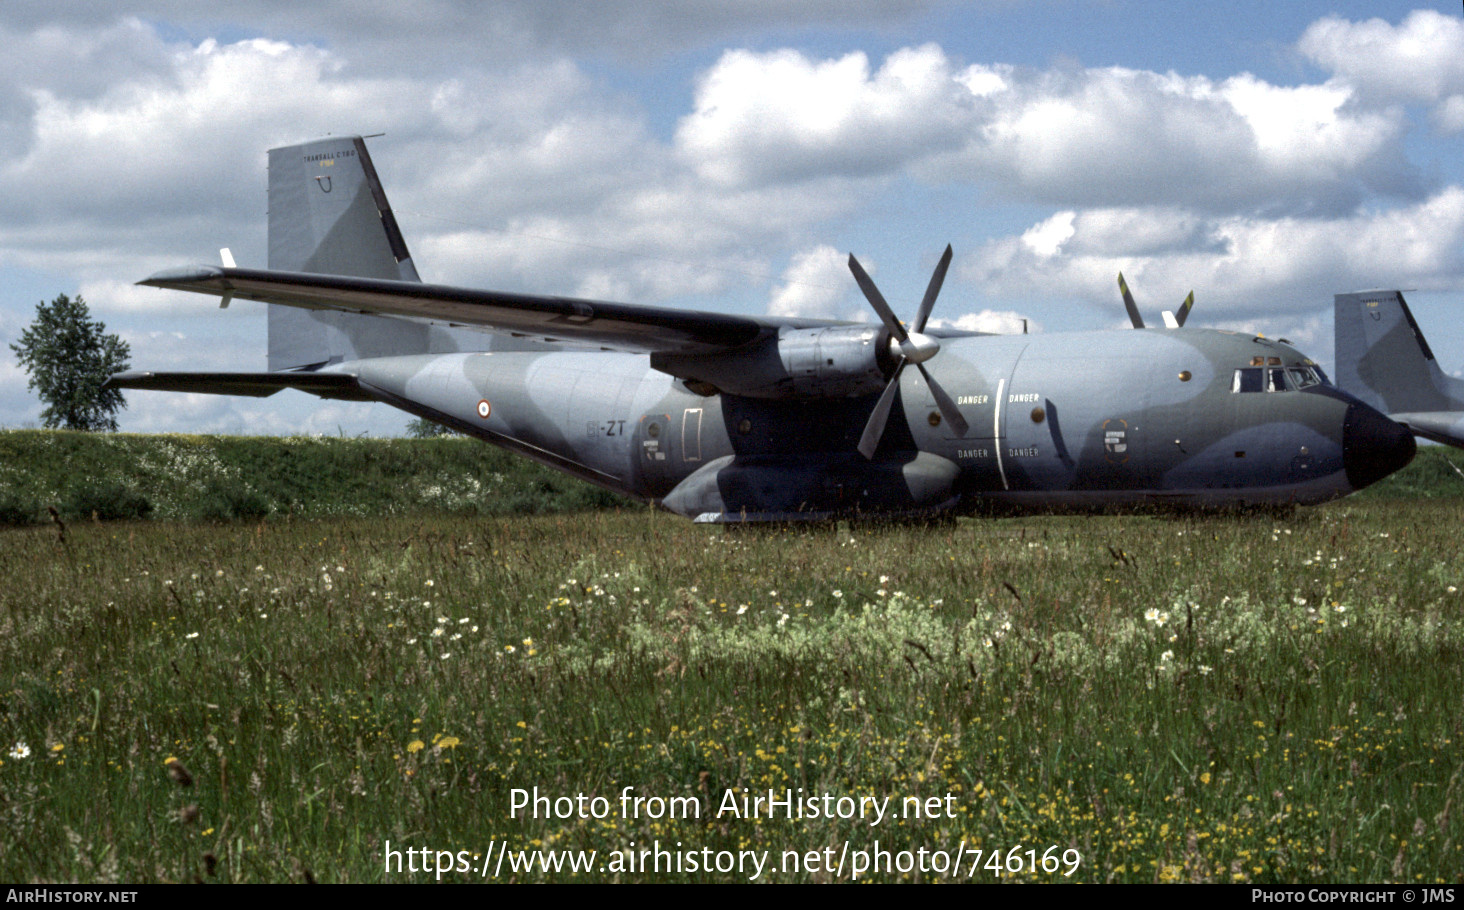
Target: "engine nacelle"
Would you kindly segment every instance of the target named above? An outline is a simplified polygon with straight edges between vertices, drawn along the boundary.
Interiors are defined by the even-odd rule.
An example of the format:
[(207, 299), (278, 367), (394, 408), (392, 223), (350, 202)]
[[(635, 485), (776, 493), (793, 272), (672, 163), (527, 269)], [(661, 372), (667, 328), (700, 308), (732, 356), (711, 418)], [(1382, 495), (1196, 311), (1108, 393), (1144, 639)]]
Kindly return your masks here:
[(651, 366), (684, 380), (694, 391), (719, 392), (758, 398), (843, 398), (876, 394), (883, 390), (896, 364), (889, 351), (888, 331), (879, 326), (838, 326), (802, 329), (786, 327), (751, 351), (745, 350), (707, 355), (652, 354)]

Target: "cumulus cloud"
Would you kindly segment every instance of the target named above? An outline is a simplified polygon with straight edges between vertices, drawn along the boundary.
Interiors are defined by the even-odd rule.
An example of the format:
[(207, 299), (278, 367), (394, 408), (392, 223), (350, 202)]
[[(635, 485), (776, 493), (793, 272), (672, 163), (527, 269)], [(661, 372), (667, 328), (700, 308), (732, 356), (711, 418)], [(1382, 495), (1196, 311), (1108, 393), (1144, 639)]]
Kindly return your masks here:
[(725, 184), (795, 183), (814, 174), (838, 173), (863, 178), (912, 173), (929, 182), (981, 182), (1016, 200), (1070, 205), (1179, 204), (1215, 211), (1340, 212), (1353, 208), (1370, 192), (1416, 199), (1423, 194), (1423, 182), (1402, 151), (1406, 120), (1399, 111), (1355, 108), (1345, 84), (1276, 86), (1246, 74), (1219, 81), (1121, 68), (1026, 70), (1004, 65), (958, 66), (935, 44), (894, 52), (876, 69), (862, 52), (822, 61), (793, 50), (727, 52), (700, 80), (694, 110), (681, 121), (675, 138), (681, 155), (709, 180)]
[(1448, 134), (1464, 132), (1464, 21), (1432, 10), (1416, 10), (1397, 25), (1376, 18), (1356, 23), (1332, 16), (1311, 24), (1297, 45), (1301, 53), (1332, 72), (1355, 93), (1360, 103), (1371, 105), (1420, 104), (1428, 106), (1430, 120), (1438, 131)]
[(943, 319), (933, 319), (930, 326), (934, 329), (949, 329), (996, 334), (1018, 334), (1039, 332), (1042, 328), (1040, 323), (1023, 315), (1017, 311), (984, 309), (978, 312), (965, 314), (953, 320)]
[[(841, 310), (849, 308), (849, 289), (851, 281), (846, 255), (825, 244), (795, 254), (780, 281), (774, 288), (767, 312), (772, 316), (784, 316), (837, 318)], [(860, 263), (868, 268), (871, 264)]]
[(912, 157), (958, 146), (971, 120), (971, 93), (956, 80), (945, 54), (935, 44), (897, 51), (874, 73), (864, 52), (856, 52), (834, 60), (812, 60), (797, 51), (785, 49), (760, 54), (744, 50), (729, 51), (701, 78), (693, 112), (680, 123), (676, 141), (686, 159), (706, 178), (728, 184), (794, 181), (833, 172), (857, 176), (889, 171), (907, 163)]
[(1373, 101), (1434, 103), (1464, 94), (1464, 23), (1459, 18), (1431, 10), (1417, 10), (1407, 15), (1397, 26), (1378, 18), (1356, 23), (1331, 15), (1310, 25), (1298, 43), (1298, 49), (1310, 60), (1336, 74), (1365, 98)]
[[(1126, 225), (1150, 219), (1144, 210), (1125, 209), (1059, 213), (1022, 235), (990, 241), (961, 265), (960, 276), (1006, 298), (1074, 294), (1116, 310), (1121, 305), (1114, 280), (1119, 271), (1125, 274), (1142, 309), (1173, 309), (1192, 288), (1205, 320), (1270, 315), (1323, 305), (1337, 292), (1359, 287), (1406, 286), (1428, 289), (1456, 286), (1464, 269), (1464, 188), (1450, 187), (1417, 204), (1380, 212), (1367, 211), (1326, 219), (1231, 216), (1200, 220), (1164, 212), (1153, 213), (1149, 242), (1133, 248), (1109, 239)], [(1066, 233), (1060, 246), (1037, 239)]]
[(413, 119), (410, 106), (401, 103), (408, 86), (394, 81), (341, 81), (332, 77), (337, 63), (323, 50), (264, 40), (250, 40), (228, 45), (207, 41), (196, 47), (169, 47), (166, 54), (167, 74), (145, 72), (120, 81), (96, 95), (64, 95), (50, 87), (33, 90), (34, 110), (22, 127), (28, 131), (25, 153), (0, 162), (0, 247), (44, 254), (146, 253), (166, 243), (190, 245), (220, 237), (219, 226), (238, 220), (262, 222), (263, 148), (306, 135), (324, 134), (366, 109), (404, 129)]
[(421, 0), (408, 4), (387, 0), (320, 0), (306, 4), (282, 4), (274, 0), (234, 0), (226, 5), (197, 3), (190, 0), (137, 0), (104, 6), (84, 0), (7, 0), (3, 14), (6, 21), (30, 31), (52, 26), (71, 31), (88, 29), (108, 7), (153, 22), (162, 22), (195, 40), (248, 27), (294, 41), (320, 41), (334, 47), (352, 49), (358, 71), (443, 72), (461, 68), (463, 60), (491, 58), (517, 61), (562, 54), (635, 62), (717, 42), (812, 25), (834, 29), (879, 26), (907, 19), (933, 6), (937, 0), (737, 0), (688, 4), (680, 0), (500, 0), (488, 4), (469, 0)]
[[(765, 257), (748, 252), (853, 202), (823, 181), (798, 194), (766, 189), (712, 191), (672, 163), (666, 146), (647, 134), (642, 112), (610, 96), (570, 61), (554, 60), (463, 72), (449, 79), (353, 76), (348, 58), (324, 48), (269, 39), (169, 44), (153, 38), (149, 66), (95, 91), (69, 92), (52, 85), (32, 89), (33, 106), (9, 123), (26, 134), (25, 153), (0, 161), (0, 261), (80, 275), (120, 293), (122, 279), (134, 280), (179, 261), (217, 261), (217, 247), (229, 245), (242, 265), (263, 265), (265, 148), (329, 133), (359, 131), (365, 118), (389, 137), (375, 142), (376, 162), (423, 274), (437, 281), (649, 300), (716, 292), (737, 281), (767, 280)], [(158, 309), (156, 291), (110, 294)]]

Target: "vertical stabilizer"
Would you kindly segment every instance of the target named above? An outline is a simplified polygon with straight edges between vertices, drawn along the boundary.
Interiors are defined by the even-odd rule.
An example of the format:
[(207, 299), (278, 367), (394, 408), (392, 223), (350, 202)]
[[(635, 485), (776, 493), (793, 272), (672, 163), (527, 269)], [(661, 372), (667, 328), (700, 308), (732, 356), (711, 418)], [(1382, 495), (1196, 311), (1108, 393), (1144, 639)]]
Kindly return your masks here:
[(269, 269), (409, 281), (420, 280), (363, 141), (360, 137), (341, 137), (269, 150)]
[(1447, 376), (1438, 365), (1433, 353), (1400, 292), (1379, 290), (1335, 295), (1335, 331), (1337, 383), (1340, 388), (1406, 426), (1416, 435), (1457, 446), (1464, 446), (1464, 381)]
[[(339, 137), (274, 149), (269, 152), (268, 265), (269, 269), (407, 281), (420, 281), (362, 137)], [(441, 332), (419, 324), (373, 316), (271, 306), (269, 312), (269, 369), (274, 370), (309, 369), (332, 363), (369, 357), (424, 353), (445, 346), (432, 336)]]

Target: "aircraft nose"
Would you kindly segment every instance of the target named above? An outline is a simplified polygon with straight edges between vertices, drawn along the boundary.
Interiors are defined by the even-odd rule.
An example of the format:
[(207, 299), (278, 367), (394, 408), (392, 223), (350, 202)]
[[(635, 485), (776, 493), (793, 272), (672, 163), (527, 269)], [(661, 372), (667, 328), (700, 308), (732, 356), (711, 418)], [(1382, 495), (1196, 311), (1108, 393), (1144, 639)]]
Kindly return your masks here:
[(1359, 490), (1406, 466), (1416, 454), (1416, 443), (1411, 433), (1370, 406), (1358, 402), (1349, 405), (1344, 419), (1343, 438), (1343, 461), (1348, 482), (1354, 490)]

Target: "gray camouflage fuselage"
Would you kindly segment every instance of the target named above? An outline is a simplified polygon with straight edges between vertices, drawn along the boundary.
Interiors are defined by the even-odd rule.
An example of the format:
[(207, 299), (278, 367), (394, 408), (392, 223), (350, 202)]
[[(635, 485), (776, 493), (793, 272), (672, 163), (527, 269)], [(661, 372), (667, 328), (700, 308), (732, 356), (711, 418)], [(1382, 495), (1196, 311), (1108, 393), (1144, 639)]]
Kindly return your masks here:
[(947, 338), (934, 374), (956, 399), (970, 427), (964, 439), (949, 431), (919, 374), (904, 373), (896, 412), (874, 458), (866, 461), (854, 448), (875, 396), (839, 399), (783, 400), (692, 393), (682, 382), (653, 369), (644, 355), (568, 351), (442, 354), (379, 358), (339, 365), (384, 400), (603, 486), (702, 520), (734, 520), (852, 512), (920, 512), (976, 506), (983, 501), (1036, 506), (1131, 506), (1159, 503), (1202, 506), (1320, 502), (1348, 494), (1407, 462), (1414, 450), (1411, 438), (1330, 385), (1257, 392), (1234, 391), (1236, 369), (1250, 368), (1256, 358), (1279, 358), (1280, 369), (1308, 367), (1312, 362), (1287, 345), (1255, 337), (1201, 329)]

